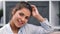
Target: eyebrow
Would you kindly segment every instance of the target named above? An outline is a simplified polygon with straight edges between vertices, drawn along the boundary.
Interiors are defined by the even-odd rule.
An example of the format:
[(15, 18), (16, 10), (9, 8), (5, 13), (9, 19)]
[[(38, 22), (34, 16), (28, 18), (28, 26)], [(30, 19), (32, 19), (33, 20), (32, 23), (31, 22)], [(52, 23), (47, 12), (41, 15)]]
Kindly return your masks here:
[(27, 16), (24, 18), (29, 19), (29, 17)]
[[(23, 16), (25, 14), (21, 12), (22, 13), (18, 13)], [(25, 16), (28, 17), (30, 16)]]
[(24, 15), (24, 13), (19, 13), (20, 15)]

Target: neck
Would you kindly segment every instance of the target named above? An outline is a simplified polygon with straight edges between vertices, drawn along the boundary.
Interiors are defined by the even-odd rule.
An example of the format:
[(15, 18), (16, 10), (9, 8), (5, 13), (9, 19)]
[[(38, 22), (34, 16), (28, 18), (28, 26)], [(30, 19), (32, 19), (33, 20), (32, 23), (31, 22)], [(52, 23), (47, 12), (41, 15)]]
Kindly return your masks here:
[(14, 33), (18, 33), (19, 29), (20, 28), (17, 28), (12, 20), (10, 22), (10, 26), (13, 32)]

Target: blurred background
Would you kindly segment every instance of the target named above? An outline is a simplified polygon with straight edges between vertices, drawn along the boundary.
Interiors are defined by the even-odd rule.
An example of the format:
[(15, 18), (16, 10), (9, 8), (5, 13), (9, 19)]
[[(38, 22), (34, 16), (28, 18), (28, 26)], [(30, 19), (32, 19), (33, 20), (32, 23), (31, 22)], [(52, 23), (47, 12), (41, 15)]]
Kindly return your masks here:
[(4, 2), (0, 1), (0, 27), (2, 27), (3, 21), (3, 3)]
[(60, 31), (60, 1), (52, 1), (51, 4), (51, 25), (54, 26), (55, 29), (59, 29)]

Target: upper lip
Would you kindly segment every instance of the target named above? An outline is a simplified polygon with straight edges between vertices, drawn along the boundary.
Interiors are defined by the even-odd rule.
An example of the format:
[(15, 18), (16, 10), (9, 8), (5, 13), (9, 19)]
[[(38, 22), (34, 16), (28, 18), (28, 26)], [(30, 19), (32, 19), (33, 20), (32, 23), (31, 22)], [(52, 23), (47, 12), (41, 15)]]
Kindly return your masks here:
[(19, 18), (18, 22), (21, 24), (23, 24), (23, 23)]

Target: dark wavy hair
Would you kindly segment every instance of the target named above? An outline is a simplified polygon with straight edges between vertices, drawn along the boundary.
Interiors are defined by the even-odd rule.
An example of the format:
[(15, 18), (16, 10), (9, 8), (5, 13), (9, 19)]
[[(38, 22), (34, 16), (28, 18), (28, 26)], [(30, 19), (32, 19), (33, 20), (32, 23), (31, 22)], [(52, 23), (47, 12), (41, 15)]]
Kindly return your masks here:
[(31, 5), (27, 2), (22, 2), (24, 1), (20, 2), (17, 4), (16, 5), (13, 9), (12, 12), (14, 11), (14, 13), (18, 10), (23, 9), (21, 8), (26, 8), (30, 10), (32, 16), (32, 9)]

